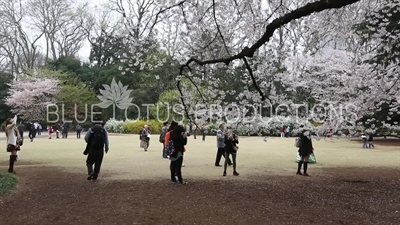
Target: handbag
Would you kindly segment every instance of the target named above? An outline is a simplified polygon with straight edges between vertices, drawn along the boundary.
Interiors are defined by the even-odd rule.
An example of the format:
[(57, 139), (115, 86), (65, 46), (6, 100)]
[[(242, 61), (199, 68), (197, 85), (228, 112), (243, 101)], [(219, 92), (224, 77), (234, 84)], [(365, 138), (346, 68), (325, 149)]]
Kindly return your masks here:
[(239, 148), (238, 146), (234, 146), (233, 148), (236, 152), (237, 150), (238, 152)]
[(298, 148), (301, 146), (300, 138), (297, 138), (296, 137), (295, 142), (294, 146)]
[(17, 139), (16, 143), (18, 144), (16, 145), (22, 146), (23, 145), (23, 141), (21, 137), (18, 136)]

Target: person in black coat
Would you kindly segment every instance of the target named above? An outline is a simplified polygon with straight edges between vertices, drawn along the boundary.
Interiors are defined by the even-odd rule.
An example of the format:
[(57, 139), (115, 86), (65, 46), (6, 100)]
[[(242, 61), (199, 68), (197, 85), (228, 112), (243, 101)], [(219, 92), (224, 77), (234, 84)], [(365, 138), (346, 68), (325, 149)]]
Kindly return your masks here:
[[(311, 138), (312, 132), (306, 129), (305, 130), (303, 125), (300, 126), (301, 131), (299, 135), (300, 142), (300, 146), (298, 151), (301, 158), (299, 162), (298, 161), (298, 166), (297, 175), (301, 175), (308, 176), (307, 170), (308, 166), (308, 161), (309, 157), (313, 152), (313, 147)], [(300, 172), (302, 165), (304, 165), (304, 173)]]
[(225, 145), (225, 159), (223, 176), (226, 176), (226, 172), (227, 166), (228, 165), (230, 161), (229, 156), (230, 154), (232, 156), (233, 174), (235, 176), (239, 176), (239, 174), (236, 170), (236, 163), (237, 149), (237, 145), (239, 142), (235, 134), (230, 130), (229, 129), (227, 133), (225, 136), (225, 141), (224, 139)]
[(29, 128), (29, 135), (28, 133), (29, 138), (31, 141), (32, 143), (36, 135), (36, 129), (33, 123), (31, 122), (30, 121)]
[(23, 142), (23, 135), (25, 130), (25, 126), (21, 121), (20, 123), (17, 128), (18, 128), (21, 139)]
[(181, 170), (183, 162), (183, 157), (185, 146), (187, 143), (187, 132), (185, 132), (185, 128), (184, 127), (180, 125), (176, 125), (173, 130), (171, 134), (171, 139), (174, 145), (175, 152), (171, 155), (170, 154), (171, 166), (170, 164), (171, 180), (176, 183), (175, 173), (178, 178), (178, 183), (181, 184), (185, 184), (187, 183), (183, 181)]
[(368, 139), (368, 148), (374, 148), (373, 139), (373, 134), (371, 134), (373, 133), (369, 134)]
[[(96, 181), (98, 177), (103, 159), (104, 155), (104, 151), (107, 154), (109, 150), (109, 141), (107, 131), (103, 127), (103, 123), (100, 118), (97, 118), (92, 128), (89, 128), (85, 136), (85, 142), (87, 143), (86, 148), (83, 154), (87, 156), (86, 164), (88, 173), (87, 181), (88, 180)], [(93, 168), (94, 165), (94, 170)]]

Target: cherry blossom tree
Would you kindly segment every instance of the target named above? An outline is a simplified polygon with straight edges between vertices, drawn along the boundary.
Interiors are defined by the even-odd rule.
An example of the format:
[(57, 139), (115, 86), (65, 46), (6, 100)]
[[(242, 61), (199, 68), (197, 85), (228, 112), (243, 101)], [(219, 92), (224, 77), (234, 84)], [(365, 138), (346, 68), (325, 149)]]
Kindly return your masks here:
[(5, 104), (10, 107), (12, 112), (19, 116), (24, 120), (31, 121), (38, 121), (42, 120), (46, 118), (46, 109), (48, 105), (55, 104), (55, 98), (59, 90), (59, 81), (53, 78), (35, 77), (31, 77), (25, 76), (17, 80), (13, 80), (11, 84), (8, 93), (8, 97), (5, 98)]
[(360, 24), (359, 29), (359, 33), (363, 38), (363, 45), (368, 46), (369, 56), (365, 60), (370, 66), (369, 86), (370, 85), (367, 101), (374, 103), (370, 108), (370, 115), (368, 120), (364, 120), (364, 126), (369, 127), (377, 124), (384, 127), (395, 125), (400, 121), (400, 103), (399, 99), (400, 93), (400, 77), (399, 73), (400, 67), (399, 63), (400, 43), (398, 39), (400, 32), (400, 0), (384, 0), (375, 9), (372, 13), (366, 16), (366, 21)]
[[(125, 21), (127, 39), (126, 43), (132, 46), (130, 54), (125, 57), (136, 66), (161, 66), (163, 62), (153, 65), (144, 65), (143, 52), (137, 49), (152, 49), (150, 42), (157, 34), (157, 43), (181, 62), (180, 73), (176, 76), (178, 89), (187, 117), (194, 119), (200, 114), (203, 122), (221, 113), (221, 109), (211, 109), (211, 104), (232, 108), (223, 111), (226, 117), (242, 117), (237, 123), (245, 123), (246, 118), (258, 112), (259, 107), (268, 108), (266, 113), (261, 113), (261, 117), (274, 115), (297, 116), (305, 111), (298, 108), (305, 104), (312, 107), (315, 111), (305, 112), (307, 119), (325, 123), (326, 128), (334, 126), (335, 130), (357, 127), (356, 122), (384, 102), (390, 103), (390, 110), (398, 110), (398, 62), (385, 65), (369, 62), (381, 51), (374, 47), (390, 33), (392, 37), (396, 37), (396, 33), (382, 31), (390, 26), (391, 19), (384, 18), (375, 26), (376, 32), (368, 38), (368, 43), (356, 32), (357, 26), (380, 11), (387, 10), (386, 3), (390, 4), (392, 10), (399, 5), (397, 0), (388, 0), (384, 2), (355, 0), (287, 1), (272, 0), (268, 1), (243, 0), (169, 1), (158, 3), (150, 1), (138, 1), (136, 6), (132, 1), (114, 1)], [(327, 109), (337, 113), (340, 108), (341, 116), (327, 117)], [(397, 39), (393, 38), (391, 42), (386, 43), (384, 49), (389, 49)], [(206, 111), (194, 108), (200, 103), (205, 104)], [(231, 81), (231, 89), (226, 88)], [(168, 51), (173, 46), (174, 51)]]
[[(359, 1), (332, 1), (328, 2), (320, 1), (309, 3), (285, 14), (285, 10), (279, 10), (285, 5), (277, 3), (276, 8), (269, 11), (276, 12), (281, 11), (281, 15), (275, 16), (274, 21), (263, 9), (261, 3), (250, 1), (239, 1), (235, 4), (229, 1), (218, 2), (214, 1), (204, 1), (200, 11), (198, 8), (191, 10), (200, 14), (188, 23), (187, 34), (192, 33), (194, 37), (187, 43), (198, 43), (205, 38), (201, 35), (208, 31), (215, 34), (215, 40), (212, 44), (219, 43), (223, 50), (213, 47), (208, 52), (206, 48), (200, 48), (200, 54), (196, 54), (182, 65), (180, 74), (182, 77), (195, 76), (195, 71), (205, 67), (204, 73), (206, 77), (195, 85), (209, 87), (204, 95), (215, 99), (215, 103), (220, 104), (224, 94), (217, 91), (219, 79), (212, 75), (214, 70), (224, 64), (229, 68), (242, 67), (247, 69), (242, 81), (244, 88), (237, 98), (237, 104), (242, 106), (257, 103), (268, 104), (271, 108), (273, 113), (277, 113), (275, 107), (281, 104), (288, 104), (292, 102), (288, 96), (287, 90), (274, 75), (284, 68), (281, 60), (283, 51), (279, 51), (279, 47), (283, 46), (284, 31), (275, 36), (275, 31), (297, 19), (301, 19), (311, 14), (333, 8), (339, 8)], [(203, 26), (198, 26), (198, 18), (205, 22)], [(244, 115), (255, 110), (242, 110)], [(199, 60), (208, 57), (210, 60)], [(250, 47), (245, 47), (253, 43)]]

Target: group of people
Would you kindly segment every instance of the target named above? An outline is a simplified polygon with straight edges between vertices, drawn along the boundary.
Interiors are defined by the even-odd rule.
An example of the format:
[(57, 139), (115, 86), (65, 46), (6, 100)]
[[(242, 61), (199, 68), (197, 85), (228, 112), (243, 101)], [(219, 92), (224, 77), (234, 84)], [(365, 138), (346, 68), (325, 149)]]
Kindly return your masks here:
[(361, 137), (363, 141), (363, 145), (362, 148), (373, 148), (375, 147), (373, 143), (373, 134), (368, 134), (368, 136), (367, 136), (364, 134), (362, 134)]
[(32, 123), (31, 121), (28, 125), (26, 125), (23, 123), (21, 121), (17, 127), (18, 131), (20, 135), (21, 140), (23, 141), (23, 135), (26, 130), (28, 131), (28, 136), (31, 142), (35, 139), (36, 135), (41, 135), (41, 131), (42, 129), (41, 125), (37, 122)]
[[(165, 133), (160, 133), (160, 140), (163, 144), (163, 158), (168, 158), (170, 161), (170, 169), (171, 181), (175, 183), (183, 185), (187, 183), (183, 181), (182, 174), (183, 158), (186, 151), (186, 147), (187, 142), (188, 132), (183, 125), (176, 122), (172, 121), (170, 125), (168, 126), (168, 123), (164, 123), (164, 129)], [(169, 129), (166, 129), (167, 125)]]
[[(227, 129), (225, 132), (225, 124), (220, 124), (218, 129), (217, 132), (217, 153), (216, 157), (215, 166), (220, 167), (221, 167), (220, 162), (222, 156), (225, 158), (223, 176), (226, 176), (226, 172), (228, 164), (229, 166), (233, 165), (233, 175), (235, 176), (239, 176), (239, 174), (236, 170), (236, 160), (237, 152), (239, 148), (238, 147), (239, 142), (237, 136), (235, 135), (230, 127), (227, 127)], [(230, 160), (229, 156), (231, 156), (233, 160)]]
[[(170, 178), (172, 182), (179, 184), (187, 184), (183, 180), (182, 175), (182, 171), (184, 155), (186, 151), (187, 139), (190, 133), (182, 124), (172, 121), (170, 125), (166, 122), (163, 127), (160, 135), (159, 140), (163, 145), (162, 157), (170, 160)], [(107, 132), (104, 128), (103, 122), (98, 118), (94, 124), (87, 132), (85, 136), (86, 147), (83, 154), (87, 156), (86, 163), (88, 176), (88, 180), (96, 181), (98, 177), (103, 159), (104, 153), (108, 153), (109, 149), (109, 141)], [(227, 176), (227, 170), (228, 166), (233, 166), (233, 176), (240, 176), (236, 169), (236, 160), (239, 142), (237, 136), (230, 127), (225, 128), (225, 124), (220, 124), (217, 133), (217, 152), (215, 166), (221, 167), (220, 162), (223, 156), (225, 159), (223, 168), (223, 176)], [(17, 117), (6, 119), (7, 152), (10, 152), (9, 167), (8, 172), (15, 173), (14, 168), (14, 164), (17, 160), (18, 154), (23, 143), (21, 132), (16, 125)], [(301, 175), (308, 176), (307, 170), (308, 168), (308, 159), (313, 152), (313, 147), (311, 139), (311, 132), (305, 129), (301, 126), (301, 131), (299, 135), (299, 154), (301, 158), (298, 164), (297, 175)], [(150, 127), (145, 125), (140, 133), (141, 144), (146, 152), (149, 145), (150, 133)], [(302, 166), (304, 169), (302, 174), (301, 170)]]
[[(69, 126), (69, 124), (65, 122), (61, 122), (63, 123), (56, 124), (53, 128), (52, 124), (47, 126), (48, 138), (51, 139), (52, 139), (52, 134), (54, 133), (56, 134), (56, 138), (59, 139), (60, 137), (60, 132), (61, 134), (61, 138), (66, 139), (68, 138)], [(82, 125), (78, 124), (76, 127), (76, 135), (77, 139), (79, 139), (81, 138), (81, 134), (84, 129)]]
[(186, 151), (187, 137), (191, 135), (188, 130), (181, 124), (174, 121), (173, 120), (169, 126), (169, 122), (164, 122), (159, 138), (159, 142), (163, 144), (162, 153), (162, 158), (170, 160), (170, 169), (171, 181), (178, 184), (187, 184), (183, 181), (182, 174), (182, 167), (184, 167), (183, 158), (184, 154)]
[(290, 137), (291, 127), (289, 126), (282, 126), (281, 131), (281, 138), (286, 137), (286, 138)]

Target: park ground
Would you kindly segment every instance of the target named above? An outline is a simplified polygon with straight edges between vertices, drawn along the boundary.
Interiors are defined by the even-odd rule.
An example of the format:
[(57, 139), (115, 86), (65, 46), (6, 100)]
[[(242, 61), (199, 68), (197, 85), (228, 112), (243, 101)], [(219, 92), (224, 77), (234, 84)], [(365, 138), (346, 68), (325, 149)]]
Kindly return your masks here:
[[(400, 218), (400, 142), (396, 140), (385, 141), (377, 140), (375, 149), (362, 149), (360, 142), (341, 139), (314, 141), (314, 147), (318, 163), (309, 166), (310, 177), (296, 176), (296, 151), (293, 138), (268, 138), (266, 143), (261, 137), (241, 137), (238, 158), (238, 167), (239, 177), (232, 176), (232, 168), (228, 168), (228, 177), (222, 177), (222, 169), (214, 166), (216, 137), (207, 137), (206, 142), (190, 137), (184, 161), (183, 176), (189, 184), (182, 186), (169, 182), (169, 161), (161, 158), (161, 145), (157, 142), (158, 137), (153, 138), (148, 152), (144, 152), (139, 146), (138, 135), (110, 134), (110, 150), (104, 159), (101, 173), (98, 182), (86, 181), (85, 157), (82, 153), (85, 146), (83, 139), (78, 140), (72, 135), (67, 139), (47, 139), (44, 135), (31, 142), (25, 143), (20, 154), (21, 160), (16, 163), (16, 169), (19, 182), (17, 188), (10, 194), (0, 198), (0, 224), (41, 224), (173, 224), (398, 224)], [(0, 171), (7, 171), (8, 156), (5, 150), (0, 152)], [(5, 147), (5, 141), (1, 140), (0, 145)]]

